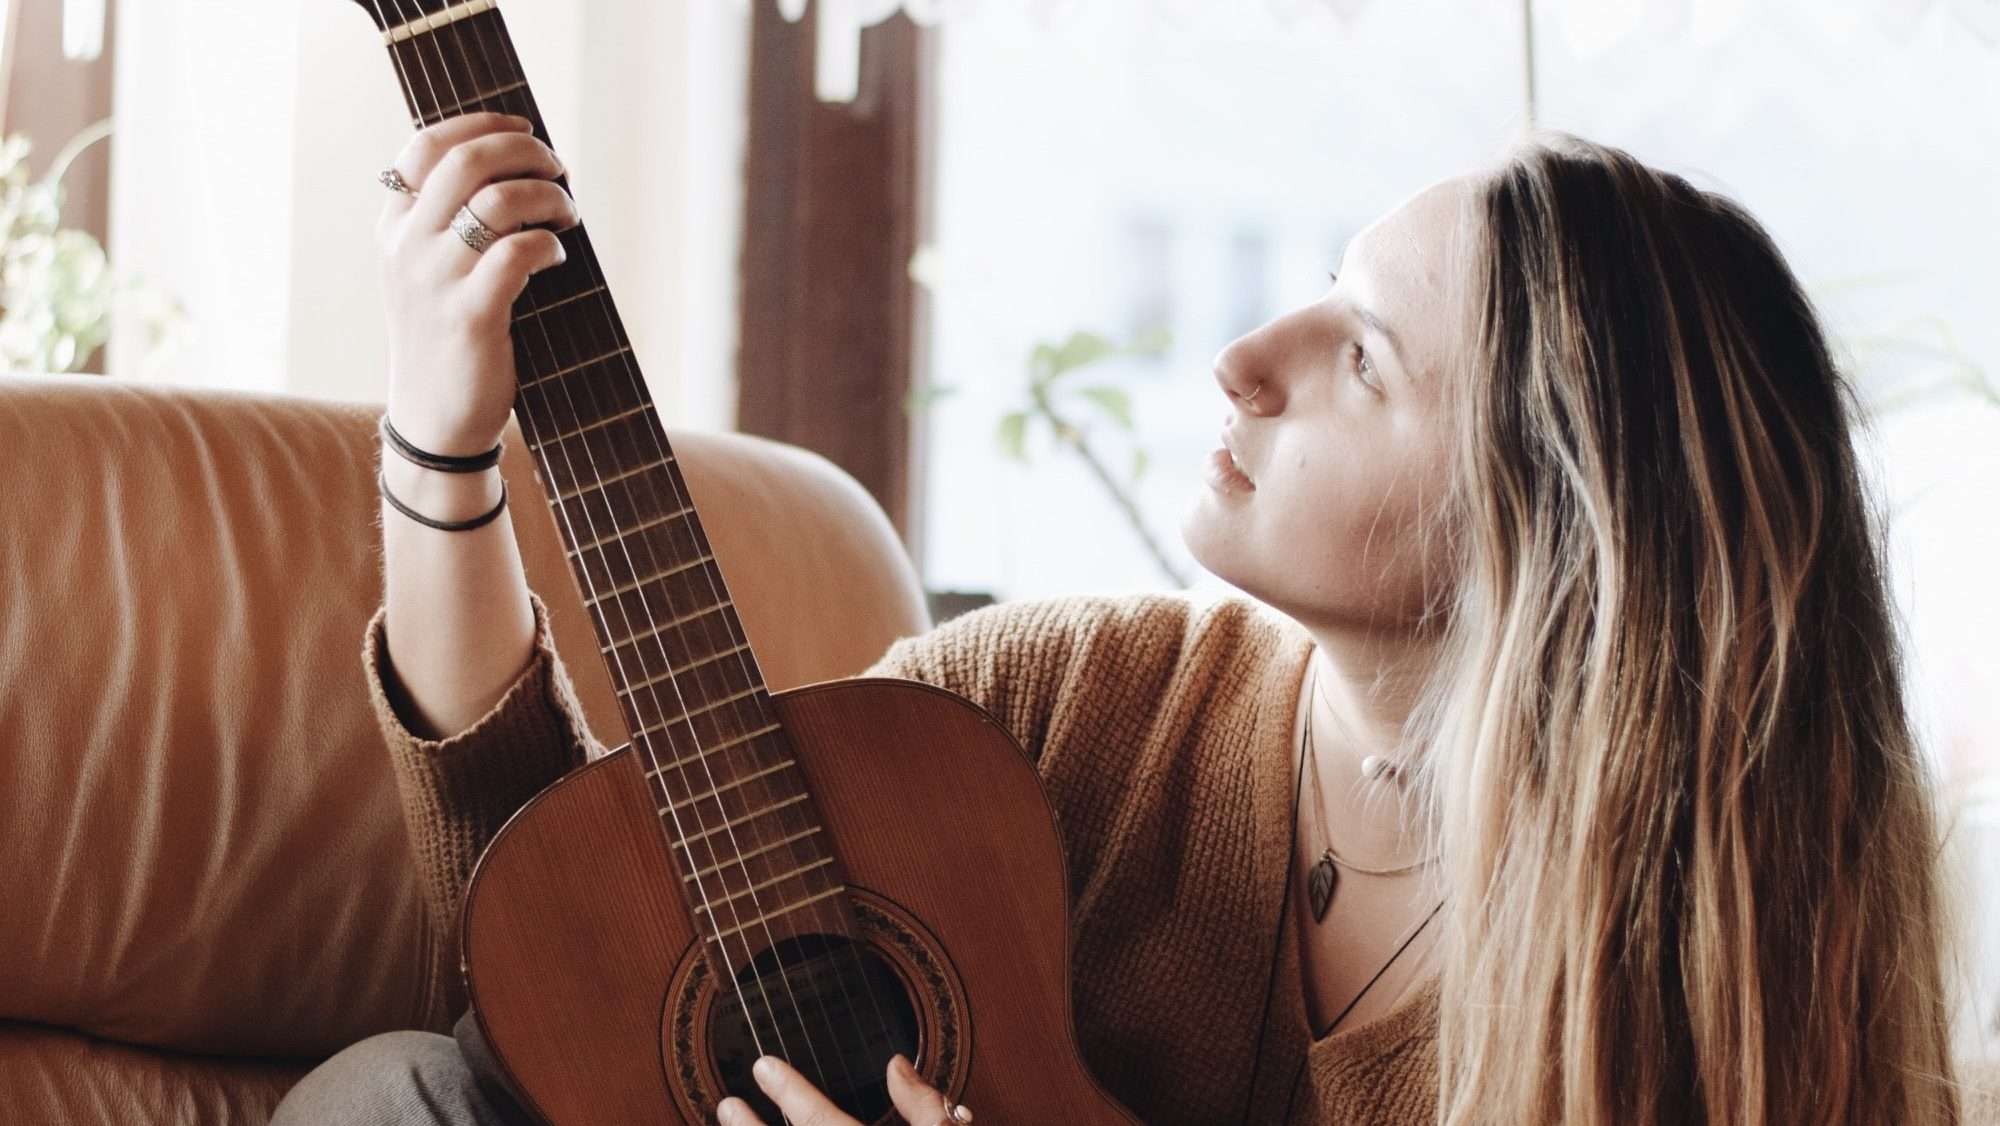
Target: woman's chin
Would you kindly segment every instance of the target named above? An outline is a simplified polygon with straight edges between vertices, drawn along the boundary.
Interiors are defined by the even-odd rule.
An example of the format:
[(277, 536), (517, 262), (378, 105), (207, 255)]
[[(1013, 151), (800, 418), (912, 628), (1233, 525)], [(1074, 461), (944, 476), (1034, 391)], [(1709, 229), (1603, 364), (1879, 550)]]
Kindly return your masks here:
[(1235, 557), (1242, 548), (1242, 529), (1233, 518), (1235, 506), (1223, 503), (1210, 489), (1202, 488), (1192, 497), (1183, 512), (1179, 528), (1183, 544), (1196, 563), (1204, 570), (1225, 582), (1241, 588), (1239, 559)]

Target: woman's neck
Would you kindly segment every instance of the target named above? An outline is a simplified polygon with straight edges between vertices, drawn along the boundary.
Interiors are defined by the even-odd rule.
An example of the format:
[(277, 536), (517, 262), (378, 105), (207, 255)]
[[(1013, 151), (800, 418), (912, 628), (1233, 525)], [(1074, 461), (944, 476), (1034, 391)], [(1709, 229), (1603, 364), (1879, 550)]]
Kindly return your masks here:
[(1352, 758), (1356, 770), (1363, 758), (1376, 754), (1400, 763), (1409, 753), (1402, 745), (1403, 732), (1433, 666), (1436, 650), (1434, 641), (1406, 636), (1362, 632), (1300, 623), (1314, 641), (1313, 666), (1300, 690), (1304, 692), (1317, 680), (1318, 722), (1330, 725), (1331, 733), (1340, 731), (1340, 752)]
[[(1355, 862), (1369, 865), (1399, 863), (1419, 856), (1430, 847), (1426, 809), (1411, 784), (1411, 753), (1402, 745), (1403, 733), (1428, 670), (1431, 648), (1376, 640), (1362, 641), (1340, 631), (1308, 630), (1316, 642), (1306, 677), (1302, 678), (1293, 748), (1309, 734), (1319, 793), (1307, 799), (1322, 801), (1321, 824), (1339, 827), (1339, 849)], [(1389, 760), (1391, 771), (1370, 775), (1363, 765), (1373, 755)]]

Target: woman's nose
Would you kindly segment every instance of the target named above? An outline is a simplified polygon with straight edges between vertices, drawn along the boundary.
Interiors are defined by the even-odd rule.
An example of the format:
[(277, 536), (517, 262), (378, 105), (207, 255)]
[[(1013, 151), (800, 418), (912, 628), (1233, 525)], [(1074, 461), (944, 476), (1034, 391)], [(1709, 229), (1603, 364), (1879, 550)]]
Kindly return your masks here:
[(1268, 413), (1274, 406), (1277, 393), (1258, 373), (1259, 369), (1249, 362), (1242, 340), (1238, 340), (1219, 353), (1213, 365), (1215, 379), (1232, 407), (1249, 412)]

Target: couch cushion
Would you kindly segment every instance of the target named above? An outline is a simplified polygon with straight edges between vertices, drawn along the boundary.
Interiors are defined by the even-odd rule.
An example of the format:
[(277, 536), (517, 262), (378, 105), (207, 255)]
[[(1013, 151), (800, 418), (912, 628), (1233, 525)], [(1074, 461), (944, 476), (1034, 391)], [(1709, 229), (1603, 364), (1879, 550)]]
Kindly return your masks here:
[(111, 1124), (145, 1123), (149, 1126), (263, 1126), (286, 1091), (299, 1079), (305, 1066), (184, 1055), (109, 1043), (74, 1034), (26, 1026), (0, 1024), (0, 1102), (10, 1123)]

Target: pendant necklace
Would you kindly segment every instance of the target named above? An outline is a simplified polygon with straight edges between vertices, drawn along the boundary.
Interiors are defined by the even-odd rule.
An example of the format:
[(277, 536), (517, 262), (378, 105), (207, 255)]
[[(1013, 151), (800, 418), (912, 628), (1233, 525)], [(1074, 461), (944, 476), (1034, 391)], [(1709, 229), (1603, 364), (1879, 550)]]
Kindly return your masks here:
[[(1312, 921), (1317, 927), (1334, 901), (1334, 884), (1339, 881), (1336, 867), (1373, 876), (1398, 876), (1430, 864), (1436, 857), (1390, 868), (1363, 868), (1358, 864), (1350, 864), (1338, 853), (1326, 831), (1326, 804), (1320, 795), (1319, 756), (1312, 751), (1312, 709), (1320, 697), (1320, 670), (1314, 665), (1311, 690), (1306, 699), (1306, 734), (1298, 751), (1299, 757), (1312, 759), (1312, 801), (1317, 811), (1312, 819), (1320, 828), (1320, 837), (1327, 845), (1306, 878), (1306, 892), (1312, 896)], [(1439, 901), (1396, 945), (1396, 949), (1325, 1028), (1314, 1028), (1311, 1035), (1318, 1039), (1332, 1034), (1388, 971), (1444, 907), (1444, 899)], [(1378, 759), (1383, 765), (1375, 770), (1361, 769), (1371, 779), (1398, 772), (1393, 764)]]
[[(1325, 847), (1309, 872), (1308, 885), (1309, 900), (1315, 923), (1322, 921), (1330, 907), (1341, 869), (1359, 874), (1384, 877), (1407, 874), (1434, 862), (1433, 857), (1393, 867), (1373, 868), (1354, 864), (1338, 854), (1333, 847), (1324, 819), (1324, 803), (1311, 736), (1312, 717), (1317, 699), (1317, 668), (1313, 669), (1301, 753), (1307, 760), (1307, 769), (1311, 771), (1314, 808), (1314, 822), (1319, 831), (1318, 840)], [(1370, 755), (1363, 763), (1363, 774), (1372, 780), (1401, 774), (1400, 767), (1379, 756)]]

